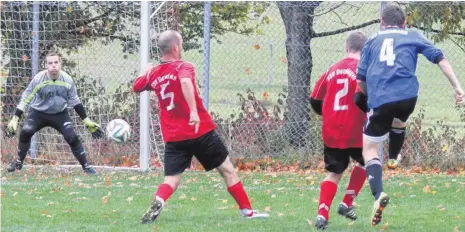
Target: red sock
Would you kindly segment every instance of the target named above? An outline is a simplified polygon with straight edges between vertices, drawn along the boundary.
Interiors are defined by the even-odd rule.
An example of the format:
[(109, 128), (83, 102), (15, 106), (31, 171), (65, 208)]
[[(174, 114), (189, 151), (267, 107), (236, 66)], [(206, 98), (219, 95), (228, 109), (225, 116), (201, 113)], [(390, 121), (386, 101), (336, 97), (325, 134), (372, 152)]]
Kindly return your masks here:
[(161, 198), (166, 202), (173, 193), (174, 192), (171, 186), (167, 184), (160, 184), (158, 188), (156, 193), (154, 197), (154, 201), (156, 197), (157, 196)]
[(318, 215), (324, 216), (326, 220), (329, 220), (329, 210), (332, 202), (337, 192), (337, 186), (334, 182), (328, 181), (323, 181), (320, 186), (320, 195), (319, 200)]
[(251, 204), (248, 197), (246, 192), (243, 186), (241, 181), (239, 181), (239, 182), (227, 188), (228, 191), (235, 200), (239, 206), (239, 209), (247, 209), (251, 210), (252, 209)]
[(353, 170), (352, 170), (348, 186), (347, 187), (346, 193), (343, 199), (343, 202), (349, 207), (351, 207), (353, 203), (354, 198), (357, 196), (364, 184), (366, 179), (366, 170), (358, 166), (354, 166)]

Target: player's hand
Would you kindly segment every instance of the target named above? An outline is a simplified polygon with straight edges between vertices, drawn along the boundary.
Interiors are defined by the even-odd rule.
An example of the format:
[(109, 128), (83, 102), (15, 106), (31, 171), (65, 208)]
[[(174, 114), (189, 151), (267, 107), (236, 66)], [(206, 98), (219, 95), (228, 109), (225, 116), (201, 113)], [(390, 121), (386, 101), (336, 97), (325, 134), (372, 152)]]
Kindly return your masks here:
[(195, 133), (198, 133), (200, 122), (200, 121), (199, 117), (198, 112), (191, 112), (190, 114), (189, 125), (194, 126), (195, 128)]
[(456, 102), (456, 104), (464, 104), (465, 102), (465, 94), (462, 88), (460, 87), (456, 88), (454, 90)]
[(100, 125), (92, 121), (89, 118), (85, 118), (83, 121), (86, 127), (92, 135), (93, 138), (96, 139), (101, 138), (104, 136), (104, 132), (101, 130)]
[(14, 136), (16, 134), (17, 126), (18, 128), (19, 117), (15, 115), (14, 115), (10, 121), (7, 127), (6, 134), (6, 136), (10, 138)]

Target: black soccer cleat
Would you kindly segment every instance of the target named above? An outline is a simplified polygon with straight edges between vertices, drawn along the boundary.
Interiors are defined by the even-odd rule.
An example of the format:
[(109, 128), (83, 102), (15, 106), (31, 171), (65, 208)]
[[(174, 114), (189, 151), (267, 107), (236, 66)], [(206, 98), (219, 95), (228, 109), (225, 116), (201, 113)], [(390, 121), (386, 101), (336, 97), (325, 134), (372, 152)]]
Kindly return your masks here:
[(344, 203), (341, 203), (339, 206), (338, 210), (338, 214), (352, 220), (356, 220), (357, 218), (357, 216), (353, 206), (349, 207)]
[(328, 227), (328, 222), (323, 216), (319, 215), (318, 215), (316, 219), (315, 226), (317, 230), (326, 230)]
[(143, 216), (142, 220), (141, 221), (142, 224), (147, 224), (153, 222), (159, 215), (163, 208), (163, 204), (161, 201), (157, 200), (155, 200), (147, 211)]
[(19, 160), (15, 160), (17, 161), (13, 161), (7, 168), (7, 171), (10, 172), (14, 172), (16, 170), (21, 170), (23, 166), (23, 163)]
[(96, 175), (97, 173), (94, 168), (93, 168), (89, 166), (83, 168), (84, 173), (88, 174), (89, 175)]

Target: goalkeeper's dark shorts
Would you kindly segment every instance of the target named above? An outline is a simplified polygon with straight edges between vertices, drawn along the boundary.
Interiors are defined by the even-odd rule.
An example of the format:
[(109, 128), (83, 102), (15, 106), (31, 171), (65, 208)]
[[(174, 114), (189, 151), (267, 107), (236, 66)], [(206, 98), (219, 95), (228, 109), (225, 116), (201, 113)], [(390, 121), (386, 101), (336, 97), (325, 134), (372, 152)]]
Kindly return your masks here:
[(165, 146), (165, 153), (164, 160), (165, 176), (171, 176), (183, 173), (186, 169), (190, 167), (193, 156), (199, 161), (206, 171), (209, 171), (218, 167), (225, 161), (229, 153), (224, 143), (216, 132), (213, 130), (200, 137), (195, 139), (173, 142), (167, 142)]
[(24, 140), (21, 142), (29, 142), (32, 136), (38, 131), (45, 127), (51, 127), (55, 129), (63, 135), (65, 139), (77, 136), (74, 130), (72, 121), (67, 110), (61, 112), (56, 114), (49, 114), (38, 111), (34, 109), (30, 108), (28, 115), (24, 122), (20, 135), (20, 140)]
[(362, 166), (365, 166), (364, 161), (362, 153), (362, 148), (349, 148), (343, 149), (333, 148), (327, 147), (325, 144), (324, 149), (324, 156), (325, 168), (328, 172), (332, 172), (338, 174), (343, 173), (347, 168), (350, 162), (350, 157), (357, 162)]

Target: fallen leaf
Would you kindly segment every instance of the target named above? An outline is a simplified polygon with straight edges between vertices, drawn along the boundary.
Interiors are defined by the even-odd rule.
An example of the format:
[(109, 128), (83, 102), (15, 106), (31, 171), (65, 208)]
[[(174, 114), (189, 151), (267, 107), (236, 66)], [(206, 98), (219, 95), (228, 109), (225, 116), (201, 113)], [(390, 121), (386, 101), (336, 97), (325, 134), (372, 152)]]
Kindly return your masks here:
[(283, 213), (278, 212), (277, 215), (278, 216), (280, 217), (284, 215)]
[(80, 193), (78, 192), (71, 192), (67, 194), (71, 195), (74, 195)]
[(194, 197), (191, 198), (192, 201), (196, 201), (198, 199)]
[(266, 206), (268, 207), (265, 207), (264, 211), (268, 212), (271, 211), (271, 206)]
[(261, 46), (257, 44), (256, 44), (252, 47), (257, 50), (261, 49)]
[(457, 227), (459, 226), (455, 226), (453, 232), (460, 232), (459, 228)]
[(133, 196), (129, 197), (126, 199), (130, 204), (133, 200), (133, 197), (131, 197)]
[(426, 185), (423, 189), (424, 192), (426, 193), (430, 193), (431, 191), (430, 187), (428, 186), (430, 185)]
[(230, 208), (226, 206), (217, 208), (218, 210), (222, 210)]
[(106, 177), (105, 180), (105, 186), (109, 187), (111, 184), (111, 178), (110, 177)]
[(179, 199), (185, 199), (187, 196), (184, 194), (183, 194), (179, 196)]
[(352, 221), (348, 223), (348, 226), (352, 226), (355, 222), (356, 221)]
[(109, 197), (107, 196), (103, 196), (101, 199), (101, 203), (103, 204), (107, 204), (108, 202)]
[(307, 219), (308, 225), (311, 226), (313, 225), (313, 222), (311, 220)]
[(14, 191), (13, 196), (15, 196), (19, 193), (17, 192), (15, 192)]
[(272, 198), (276, 198), (276, 195), (274, 194), (270, 197)]

